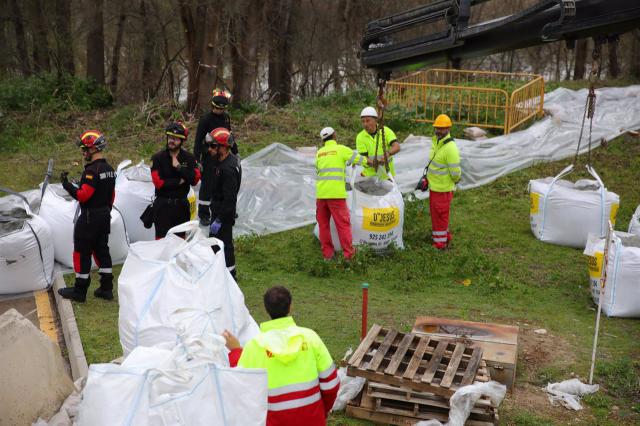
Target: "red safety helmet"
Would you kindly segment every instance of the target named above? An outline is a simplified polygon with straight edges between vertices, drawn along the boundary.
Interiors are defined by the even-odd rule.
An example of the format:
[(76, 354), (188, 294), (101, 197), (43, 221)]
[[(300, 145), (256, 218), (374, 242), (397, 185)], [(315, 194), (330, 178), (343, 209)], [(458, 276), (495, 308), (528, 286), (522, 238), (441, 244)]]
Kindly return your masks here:
[(232, 136), (229, 130), (222, 127), (220, 127), (213, 130), (206, 135), (206, 140), (208, 144), (216, 143), (223, 146), (229, 147), (231, 146)]
[(97, 130), (87, 130), (79, 137), (77, 142), (77, 146), (85, 149), (96, 148), (97, 151), (101, 151), (105, 149), (107, 145), (107, 142), (103, 135)]
[(211, 103), (212, 107), (220, 109), (227, 109), (231, 99), (231, 94), (229, 91), (215, 88), (212, 92), (212, 98)]
[(188, 130), (182, 122), (179, 121), (170, 123), (165, 129), (166, 136), (170, 136), (186, 140), (188, 136)]

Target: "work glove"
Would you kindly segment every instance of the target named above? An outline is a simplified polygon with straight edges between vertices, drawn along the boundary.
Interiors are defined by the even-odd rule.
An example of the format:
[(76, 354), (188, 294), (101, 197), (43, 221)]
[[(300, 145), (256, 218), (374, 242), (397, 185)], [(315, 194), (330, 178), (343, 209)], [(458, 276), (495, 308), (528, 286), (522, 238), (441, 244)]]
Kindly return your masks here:
[(220, 220), (218, 219), (217, 219), (213, 222), (212, 222), (209, 229), (210, 229), (210, 234), (213, 235), (217, 235), (221, 228), (222, 224)]
[(73, 194), (77, 189), (68, 179), (68, 172), (65, 171), (60, 174), (60, 179), (63, 187), (68, 193)]

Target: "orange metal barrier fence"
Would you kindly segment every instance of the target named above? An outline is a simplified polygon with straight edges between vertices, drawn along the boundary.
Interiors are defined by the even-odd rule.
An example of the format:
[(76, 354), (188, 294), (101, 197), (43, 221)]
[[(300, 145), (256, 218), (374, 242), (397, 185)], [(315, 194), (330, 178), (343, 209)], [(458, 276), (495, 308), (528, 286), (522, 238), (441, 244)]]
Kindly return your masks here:
[(542, 114), (544, 98), (544, 81), (541, 76), (533, 74), (456, 70), (449, 69), (430, 69), (387, 82), (387, 98), (391, 106), (397, 105), (412, 113), (418, 122), (433, 122), (436, 116), (446, 112), (458, 125), (500, 129), (507, 134), (534, 117)]

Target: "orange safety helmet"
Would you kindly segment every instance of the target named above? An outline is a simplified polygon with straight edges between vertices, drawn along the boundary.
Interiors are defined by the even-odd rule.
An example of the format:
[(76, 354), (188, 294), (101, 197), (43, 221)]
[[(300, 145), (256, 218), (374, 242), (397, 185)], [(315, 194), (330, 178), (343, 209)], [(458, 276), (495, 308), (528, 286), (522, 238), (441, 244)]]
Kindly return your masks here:
[(232, 142), (233, 138), (229, 130), (220, 126), (219, 128), (214, 129), (206, 135), (206, 140), (208, 144), (216, 143), (223, 146), (230, 147)]
[(433, 127), (440, 128), (448, 128), (452, 127), (452, 122), (449, 116), (445, 114), (441, 114), (436, 117), (435, 123), (434, 121)]

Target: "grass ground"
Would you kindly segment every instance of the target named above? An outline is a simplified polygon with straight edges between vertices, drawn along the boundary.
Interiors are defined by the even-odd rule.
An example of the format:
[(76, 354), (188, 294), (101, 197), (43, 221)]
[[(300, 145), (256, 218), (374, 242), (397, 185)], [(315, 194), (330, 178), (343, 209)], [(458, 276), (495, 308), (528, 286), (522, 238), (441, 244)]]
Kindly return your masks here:
[[(334, 358), (340, 359), (348, 348), (359, 344), (360, 283), (371, 283), (369, 321), (409, 331), (417, 314), (519, 325), (521, 330), (515, 393), (509, 395), (500, 409), (502, 425), (633, 424), (640, 422), (640, 323), (636, 320), (603, 318), (596, 380), (604, 389), (586, 399), (587, 409), (577, 413), (550, 406), (540, 388), (548, 382), (564, 380), (575, 375), (584, 378), (588, 373), (595, 314), (589, 294), (586, 261), (580, 250), (540, 243), (530, 233), (528, 217), (529, 203), (526, 189), (529, 179), (556, 174), (567, 162), (537, 165), (483, 187), (457, 193), (453, 205), (452, 231), (455, 239), (452, 251), (439, 252), (429, 247), (430, 220), (425, 202), (410, 202), (406, 204), (404, 237), (406, 249), (378, 257), (362, 249), (352, 263), (323, 263), (310, 227), (267, 236), (239, 239), (236, 250), (240, 284), (248, 306), (257, 321), (268, 319), (260, 303), (263, 291), (274, 284), (284, 284), (293, 291), (295, 318), (300, 325), (311, 327), (322, 336)], [(79, 156), (68, 140), (83, 128), (100, 122), (112, 141), (111, 158), (148, 156), (162, 144), (159, 124), (168, 112), (159, 111), (149, 127), (142, 109), (131, 106), (92, 113), (42, 119), (23, 115), (8, 133), (6, 120), (0, 142), (0, 151), (10, 166), (0, 170), (0, 182), (24, 190), (35, 186), (50, 154), (61, 165), (71, 165)], [(308, 145), (316, 142), (315, 132), (326, 123), (335, 126), (339, 136), (352, 138), (358, 129), (357, 114), (362, 104), (370, 101), (370, 94), (358, 93), (353, 97), (330, 97), (302, 103), (291, 108), (243, 113), (235, 118), (244, 120), (238, 131), (246, 153), (276, 141), (292, 145)], [(640, 140), (625, 135), (595, 152), (594, 164), (607, 186), (622, 197), (617, 229), (625, 229), (640, 196), (637, 184), (640, 171)], [(106, 362), (121, 355), (117, 330), (118, 305), (89, 298), (85, 305), (74, 305), (88, 362)], [(336, 414), (330, 418), (330, 425), (367, 424)], [(423, 131), (410, 126), (398, 133), (401, 140), (410, 132)], [(532, 332), (541, 327), (549, 331), (542, 337)], [(462, 285), (464, 279), (472, 280), (469, 286)]]

